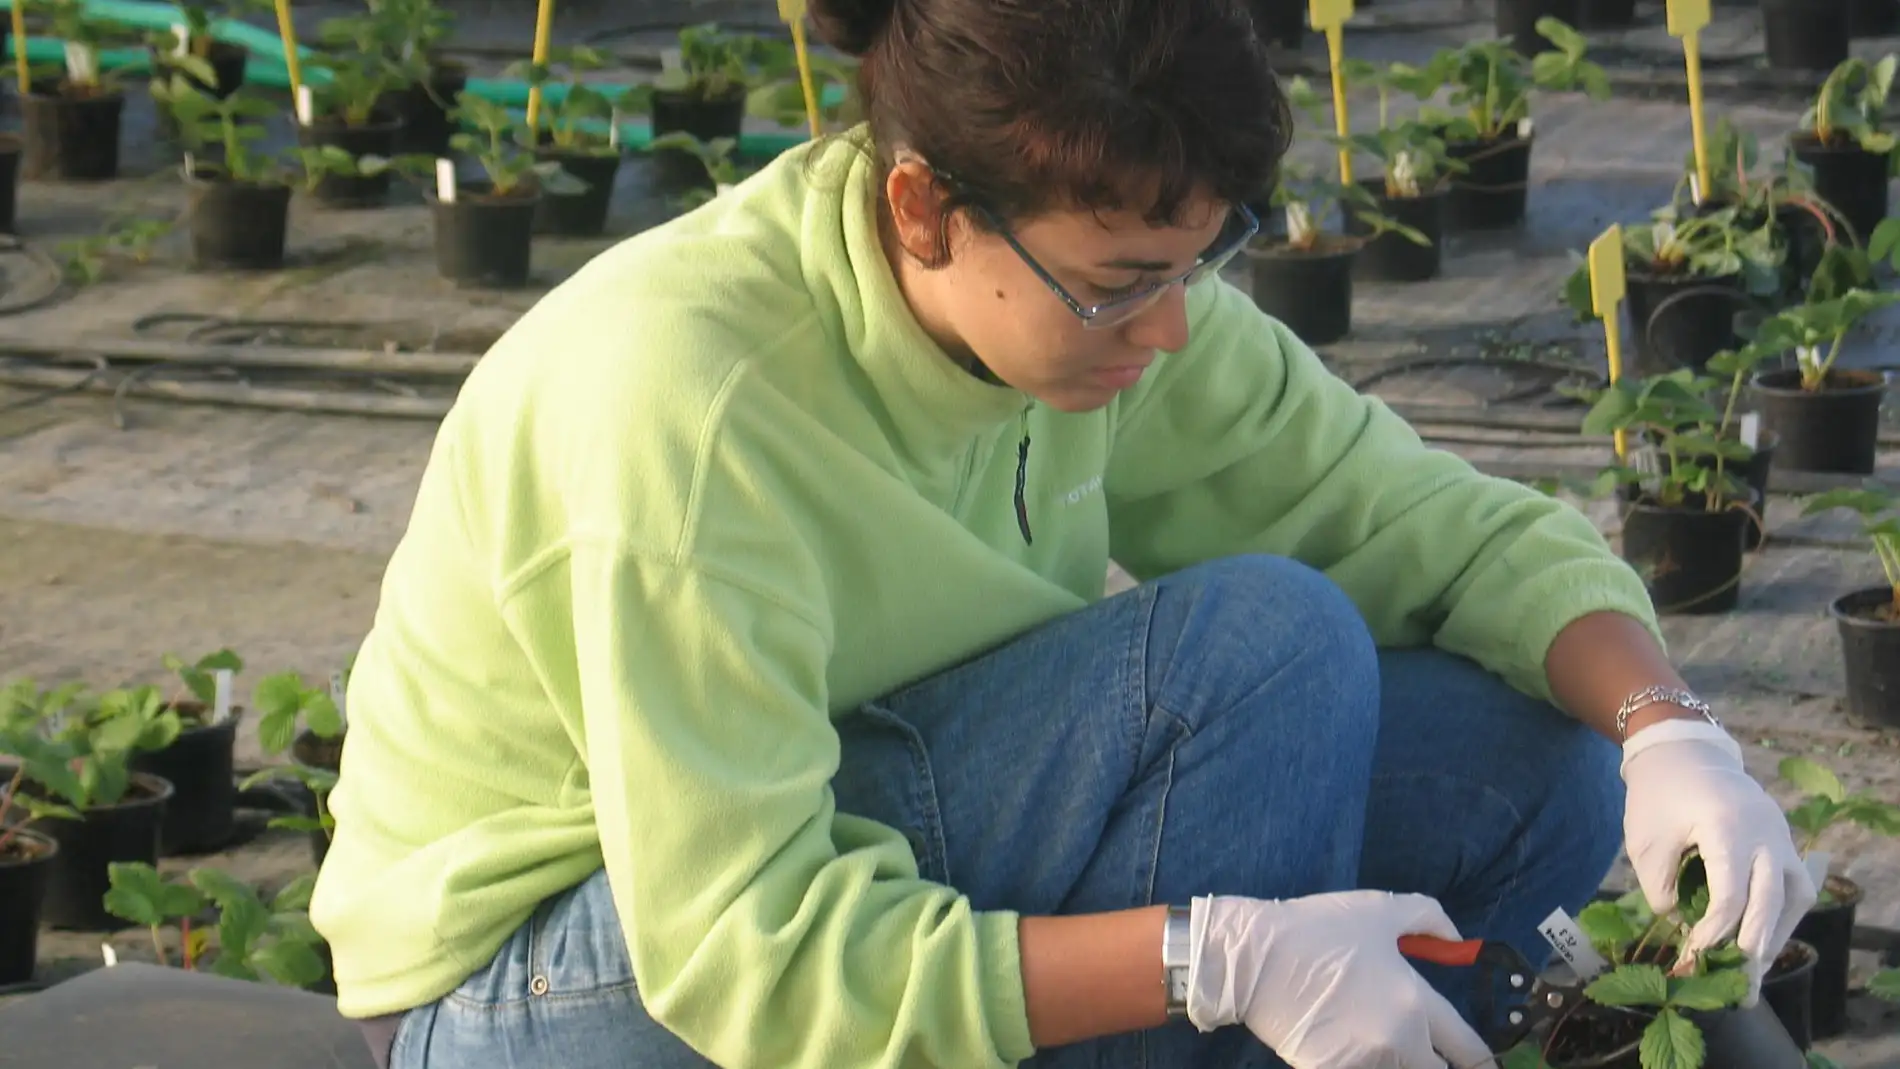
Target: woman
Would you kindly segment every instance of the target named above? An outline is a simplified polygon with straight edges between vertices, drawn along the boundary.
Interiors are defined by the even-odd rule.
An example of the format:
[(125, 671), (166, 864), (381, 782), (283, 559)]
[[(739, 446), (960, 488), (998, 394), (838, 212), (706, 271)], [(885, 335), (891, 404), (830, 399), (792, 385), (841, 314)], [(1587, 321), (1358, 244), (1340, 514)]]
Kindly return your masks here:
[[(1468, 1066), (1488, 1060), (1455, 974), (1424, 979), (1396, 950), (1402, 933), (1502, 938), (1541, 958), (1537, 926), (1554, 908), (1579, 909), (1606, 874), (1624, 829), (1645, 890), (1665, 902), (1675, 859), (1692, 844), (1708, 858), (1716, 901), (1697, 943), (1731, 934), (1767, 961), (1813, 895), (1780, 816), (1662, 654), (1642, 586), (1578, 512), (1425, 447), (1401, 421), (1328, 375), (1310, 351), (1215, 274), (1246, 243), (1289, 136), (1289, 115), (1239, 0), (831, 0), (813, 5), (821, 36), (862, 59), (869, 137), (833, 139), (784, 157), (712, 205), (609, 251), (541, 302), (485, 357), (444, 424), (350, 686), (352, 725), (313, 917), (333, 946), (341, 1004), (397, 1069), (946, 1066)], [(1110, 556), (1144, 583), (1103, 600)]]

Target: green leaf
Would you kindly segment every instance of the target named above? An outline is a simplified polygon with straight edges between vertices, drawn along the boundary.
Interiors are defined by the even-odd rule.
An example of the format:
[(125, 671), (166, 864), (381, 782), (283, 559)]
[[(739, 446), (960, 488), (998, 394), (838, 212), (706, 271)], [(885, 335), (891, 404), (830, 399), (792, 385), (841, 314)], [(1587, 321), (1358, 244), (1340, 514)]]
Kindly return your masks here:
[(1789, 811), (1787, 815), (1789, 824), (1810, 839), (1818, 836), (1841, 819), (1845, 811), (1843, 806), (1822, 797), (1811, 797), (1805, 802)]
[(1595, 949), (1609, 960), (1616, 961), (1621, 959), (1625, 950), (1640, 937), (1640, 931), (1627, 914), (1612, 902), (1595, 901), (1578, 913), (1578, 926)]
[(146, 863), (113, 862), (108, 865), (109, 887), (103, 899), (104, 908), (114, 916), (144, 927), (156, 927), (165, 920), (160, 913), (158, 901), (162, 881), (156, 870)]
[(1617, 967), (1595, 979), (1584, 990), (1585, 998), (1602, 1006), (1636, 1007), (1659, 1007), (1667, 1004), (1669, 991), (1666, 974), (1659, 966), (1647, 964), (1625, 964)]
[(1695, 1024), (1672, 1009), (1666, 1009), (1645, 1029), (1640, 1046), (1640, 1059), (1643, 1069), (1702, 1069), (1706, 1055), (1706, 1047), (1700, 1030)]
[(1846, 794), (1845, 788), (1835, 773), (1809, 758), (1796, 756), (1786, 758), (1781, 762), (1778, 771), (1779, 776), (1811, 795), (1823, 797), (1837, 803), (1844, 801)]
[(308, 910), (315, 887), (316, 875), (313, 871), (300, 875), (278, 891), (271, 901), (270, 907), (273, 913)]
[(270, 913), (253, 887), (219, 870), (199, 867), (189, 874), (190, 883), (220, 908), (219, 939), (222, 954), (234, 955), (241, 960), (247, 958), (252, 945), (267, 929)]
[(1749, 981), (1744, 973), (1731, 970), (1709, 972), (1703, 975), (1669, 979), (1669, 1004), (1686, 1010), (1711, 1012), (1740, 1004), (1748, 995)]
[(294, 987), (308, 987), (322, 980), (325, 970), (324, 964), (315, 947), (306, 942), (290, 939), (276, 939), (257, 947), (251, 956), (250, 962), (257, 971), (277, 984)]
[(1887, 1001), (1900, 1003), (1900, 968), (1883, 970), (1871, 977), (1868, 986), (1868, 992), (1877, 998)]

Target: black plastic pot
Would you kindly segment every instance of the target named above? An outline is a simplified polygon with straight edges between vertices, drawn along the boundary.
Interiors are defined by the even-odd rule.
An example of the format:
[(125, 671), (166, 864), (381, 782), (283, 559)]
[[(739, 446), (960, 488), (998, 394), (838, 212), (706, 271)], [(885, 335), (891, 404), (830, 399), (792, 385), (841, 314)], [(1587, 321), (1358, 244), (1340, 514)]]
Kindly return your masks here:
[[(1688, 1015), (1701, 1031), (1706, 1045), (1705, 1069), (1806, 1069), (1806, 1057), (1766, 1001), (1749, 1008), (1726, 1010), (1711, 1014), (1693, 1013)], [(1561, 1048), (1553, 1049), (1546, 1063), (1553, 1069), (1641, 1069), (1640, 1028), (1629, 1026), (1630, 1038), (1612, 1049), (1585, 1054)], [(1564, 1016), (1560, 1029), (1589, 1028), (1590, 1010)], [(1613, 1011), (1595, 1011), (1606, 1016)]]
[(124, 94), (114, 91), (88, 97), (70, 97), (58, 94), (54, 85), (38, 86), (21, 101), (24, 132), (23, 171), (25, 178), (79, 181), (109, 180), (117, 176)]
[(0, 986), (30, 982), (37, 964), (37, 945), (46, 887), (57, 856), (58, 844), (50, 837), (31, 831), (21, 831), (9, 846), (9, 856), (0, 857)]
[(1252, 296), (1258, 308), (1285, 324), (1295, 335), (1312, 347), (1335, 342), (1349, 335), (1352, 320), (1353, 264), (1363, 245), (1356, 239), (1331, 238), (1309, 253), (1279, 245), (1263, 245), (1247, 249), (1252, 271)]
[(1266, 44), (1296, 51), (1302, 48), (1307, 30), (1308, 7), (1303, 0), (1250, 0), (1257, 37)]
[[(397, 139), (402, 129), (401, 119), (379, 111), (372, 114), (372, 121), (366, 125), (353, 127), (336, 120), (321, 119), (311, 125), (298, 127), (299, 144), (307, 147), (336, 146), (356, 157), (374, 155), (388, 158), (396, 155)], [(374, 175), (356, 176), (324, 175), (317, 183), (313, 194), (320, 202), (330, 207), (351, 209), (381, 207), (387, 202), (393, 175), (386, 170)]]
[(1495, 0), (1495, 25), (1497, 38), (1509, 40), (1516, 51), (1526, 55), (1534, 55), (1548, 50), (1555, 46), (1535, 30), (1536, 21), (1544, 17), (1553, 17), (1575, 28), (1579, 23), (1583, 0)]
[(527, 285), (531, 271), (534, 220), (540, 196), (536, 193), (498, 198), (489, 194), (485, 183), (459, 184), (455, 202), (445, 204), (431, 197), (434, 222), (434, 246), (439, 275), (462, 286), (486, 288), (520, 288)]
[(0, 233), (12, 234), (17, 233), (18, 180), (23, 146), (18, 134), (0, 133)]
[(578, 193), (561, 195), (543, 191), (534, 216), (534, 233), (562, 236), (587, 237), (601, 235), (605, 230), (617, 177), (622, 158), (617, 150), (607, 154), (583, 152), (567, 152), (543, 146), (536, 153), (538, 160), (559, 162), (564, 170), (587, 185), (586, 189)]
[[(300, 732), (293, 742), (291, 754), (292, 761), (307, 767), (339, 772), (343, 738), (327, 739), (318, 736), (306, 729)], [(313, 830), (308, 833), (314, 863), (320, 868), (327, 854), (330, 838), (323, 830)], [(305, 815), (313, 819), (318, 816), (313, 800)]]
[(1848, 0), (1761, 0), (1762, 30), (1767, 61), (1771, 68), (1818, 71), (1830, 71), (1849, 57), (1850, 35)]
[[(173, 786), (173, 795), (165, 806), (160, 835), (160, 852), (165, 856), (211, 852), (228, 844), (235, 834), (234, 812), (236, 799), (234, 749), (243, 709), (234, 707), (232, 715), (219, 725), (204, 725), (192, 720), (167, 749), (134, 753), (131, 763), (132, 769), (164, 779)], [(181, 714), (196, 717), (205, 713), (200, 703), (178, 703)]]
[(379, 108), (386, 110), (402, 123), (395, 140), (397, 153), (444, 157), (450, 153), (449, 141), (457, 125), (448, 113), (456, 106), (456, 98), (466, 87), (469, 75), (468, 68), (459, 62), (447, 60), (431, 60), (430, 77), (426, 83), (414, 83), (386, 94), (379, 100)]
[(1576, 28), (1584, 31), (1628, 28), (1635, 23), (1635, 0), (1582, 0)]
[[(1728, 468), (1746, 485), (1761, 504), (1761, 513), (1765, 511), (1774, 458), (1779, 442), (1778, 436), (1771, 432), (1764, 431), (1759, 434), (1757, 447), (1748, 459), (1740, 463), (1729, 462)], [(1744, 548), (1750, 551), (1758, 549), (1765, 537), (1756, 513), (1748, 517), (1744, 525)], [(1697, 458), (1698, 467), (1713, 468), (1714, 462), (1707, 458)], [(1665, 453), (1661, 457), (1661, 466), (1665, 474), (1669, 472), (1671, 465)]]
[(1379, 213), (1422, 234), (1428, 240), (1423, 245), (1394, 230), (1371, 236), (1373, 228), (1348, 210), (1345, 220), (1345, 231), (1351, 236), (1367, 238), (1366, 244), (1354, 263), (1353, 271), (1361, 280), (1407, 282), (1425, 281), (1438, 276), (1442, 266), (1448, 187), (1441, 186), (1418, 197), (1386, 197), (1383, 178), (1361, 180), (1360, 185), (1371, 193)]
[(1450, 194), (1445, 205), (1445, 225), (1449, 231), (1502, 229), (1520, 225), (1526, 216), (1530, 166), (1534, 137), (1520, 137), (1515, 130), (1495, 139), (1447, 144), (1447, 156), (1464, 163), (1468, 170), (1450, 177)]
[(1895, 602), (1892, 587), (1883, 586), (1854, 591), (1835, 600), (1829, 607), (1840, 635), (1847, 686), (1847, 710), (1855, 719), (1886, 727), (1900, 727), (1900, 621), (1882, 620), (1872, 613)]
[(1713, 511), (1685, 508), (1665, 508), (1643, 498), (1632, 503), (1624, 519), (1622, 557), (1643, 576), (1653, 604), (1660, 614), (1701, 615), (1728, 612), (1739, 601), (1747, 511), (1736, 507)]
[[(243, 84), (248, 64), (249, 50), (223, 41), (213, 41), (203, 57), (213, 70), (215, 82), (208, 84), (192, 74), (185, 74), (186, 78), (200, 89), (220, 99), (226, 99)], [(172, 73), (171, 53), (153, 47), (149, 56), (154, 72)]]
[(1791, 940), (1762, 981), (1761, 997), (1770, 1007), (1796, 1045), (1804, 1052), (1813, 1044), (1812, 1019), (1813, 979), (1819, 956), (1814, 947), (1798, 940)]
[(280, 268), (284, 262), (291, 188), (287, 185), (246, 183), (211, 179), (195, 181), (190, 185), (190, 232), (193, 260), (199, 267), (264, 270)]
[(1683, 367), (1704, 368), (1711, 356), (1740, 344), (1735, 327), (1735, 316), (1745, 298), (1740, 275), (1715, 278), (1662, 276), (1630, 270), (1626, 276), (1626, 304), (1630, 319), (1637, 369), (1640, 374), (1664, 373)]
[(1849, 34), (1854, 37), (1875, 37), (1891, 35), (1900, 30), (1900, 0), (1849, 0)]
[(43, 908), (43, 922), (54, 928), (88, 931), (115, 931), (127, 927), (129, 923), (106, 912), (102, 901), (110, 886), (108, 867), (113, 862), (157, 863), (164, 811), (174, 791), (168, 781), (143, 773), (133, 775), (133, 787), (119, 804), (86, 810), (81, 820), (47, 820), (39, 828), (58, 842), (59, 852), (51, 868)]
[(1880, 372), (1830, 370), (1823, 389), (1810, 392), (1800, 388), (1800, 371), (1791, 369), (1757, 373), (1753, 387), (1759, 399), (1764, 430), (1773, 430), (1781, 439), (1775, 460), (1777, 467), (1791, 471), (1854, 474), (1873, 474), (1876, 465), (1881, 404), (1887, 387)]
[[(742, 93), (726, 99), (702, 100), (668, 91), (657, 91), (652, 95), (651, 128), (655, 138), (674, 132), (690, 133), (704, 143), (721, 138), (739, 138), (744, 118), (746, 96)], [(714, 189), (714, 184), (700, 161), (689, 153), (671, 148), (650, 152), (656, 185), (664, 192), (679, 193), (694, 189)]]
[(1812, 908), (1797, 925), (1793, 937), (1814, 947), (1819, 958), (1812, 979), (1812, 1037), (1816, 1042), (1841, 1035), (1848, 1028), (1847, 1001), (1852, 935), (1858, 908), (1864, 892), (1858, 884), (1843, 877), (1830, 876), (1825, 883), (1833, 901)]
[(1810, 132), (1791, 136), (1791, 146), (1796, 159), (1813, 170), (1815, 194), (1840, 212), (1854, 233), (1854, 243), (1865, 246), (1877, 224), (1887, 216), (1889, 202), (1890, 156), (1867, 151), (1851, 138), (1832, 144), (1824, 144)]

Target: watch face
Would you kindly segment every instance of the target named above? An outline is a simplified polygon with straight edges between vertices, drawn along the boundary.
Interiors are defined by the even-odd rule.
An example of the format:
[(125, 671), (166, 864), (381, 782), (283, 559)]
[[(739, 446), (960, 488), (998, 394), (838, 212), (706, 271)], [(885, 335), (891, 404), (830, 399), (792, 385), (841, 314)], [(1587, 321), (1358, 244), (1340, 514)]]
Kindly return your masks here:
[(1183, 1006), (1186, 1002), (1189, 984), (1188, 969), (1177, 968), (1169, 971), (1168, 975), (1169, 989), (1172, 1001)]

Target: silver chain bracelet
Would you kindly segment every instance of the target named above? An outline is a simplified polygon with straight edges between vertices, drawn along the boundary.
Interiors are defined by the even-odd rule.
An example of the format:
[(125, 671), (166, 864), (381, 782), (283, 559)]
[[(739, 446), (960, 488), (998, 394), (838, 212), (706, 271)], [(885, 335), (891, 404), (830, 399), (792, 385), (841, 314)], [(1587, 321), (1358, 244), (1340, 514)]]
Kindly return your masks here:
[(1651, 686), (1631, 695), (1623, 702), (1616, 715), (1615, 724), (1619, 740), (1628, 741), (1628, 723), (1632, 715), (1642, 709), (1655, 704), (1671, 704), (1697, 714), (1714, 726), (1722, 726), (1707, 702), (1687, 690), (1662, 686)]

